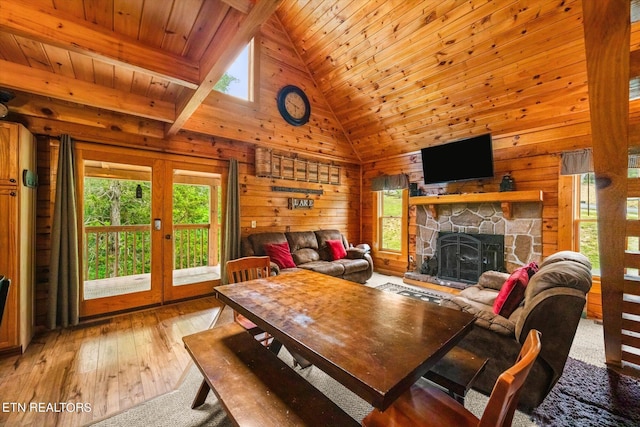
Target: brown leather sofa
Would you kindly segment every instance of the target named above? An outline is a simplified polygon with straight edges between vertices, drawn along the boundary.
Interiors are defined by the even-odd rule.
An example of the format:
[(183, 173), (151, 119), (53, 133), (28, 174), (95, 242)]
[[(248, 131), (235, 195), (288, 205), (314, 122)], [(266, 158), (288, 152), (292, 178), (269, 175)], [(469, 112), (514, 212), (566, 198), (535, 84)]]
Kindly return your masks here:
[[(261, 256), (268, 255), (264, 248), (266, 244), (280, 244), (287, 241), (296, 268), (302, 268), (360, 283), (365, 283), (373, 274), (373, 261), (369, 253), (368, 245), (360, 245), (356, 247), (351, 247), (342, 233), (338, 230), (316, 230), (318, 231), (256, 233), (243, 237), (241, 243), (242, 256)], [(347, 255), (341, 259), (333, 260), (327, 244), (328, 240), (341, 240)], [(272, 262), (272, 272), (288, 271)]]
[(442, 306), (471, 313), (476, 317), (474, 328), (458, 345), (478, 355), (489, 359), (485, 368), (473, 384), (473, 388), (489, 396), (499, 374), (513, 364), (530, 329), (538, 329), (542, 334), (542, 349), (520, 394), (519, 409), (528, 413), (542, 402), (561, 376), (586, 302), (586, 296), (592, 284), (591, 265), (586, 257), (576, 252), (562, 251), (548, 257), (540, 264), (540, 268), (530, 279), (526, 287), (523, 301), (508, 318), (493, 313), (493, 303), (509, 273), (485, 272), (480, 278), (478, 284), (461, 291), (460, 295), (441, 301)]

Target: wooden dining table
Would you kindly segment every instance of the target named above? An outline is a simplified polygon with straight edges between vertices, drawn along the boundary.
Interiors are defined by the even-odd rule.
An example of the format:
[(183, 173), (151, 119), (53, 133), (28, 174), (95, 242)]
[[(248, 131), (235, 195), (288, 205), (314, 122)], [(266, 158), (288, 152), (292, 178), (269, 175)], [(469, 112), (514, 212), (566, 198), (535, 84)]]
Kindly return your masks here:
[(383, 410), (422, 376), (444, 355), (459, 342), (472, 327), (474, 319), (472, 315), (427, 302), (403, 296), (311, 271), (301, 269), (271, 277), (215, 287), (217, 298), (249, 319), (289, 349), (298, 353), (317, 367), (372, 405)]

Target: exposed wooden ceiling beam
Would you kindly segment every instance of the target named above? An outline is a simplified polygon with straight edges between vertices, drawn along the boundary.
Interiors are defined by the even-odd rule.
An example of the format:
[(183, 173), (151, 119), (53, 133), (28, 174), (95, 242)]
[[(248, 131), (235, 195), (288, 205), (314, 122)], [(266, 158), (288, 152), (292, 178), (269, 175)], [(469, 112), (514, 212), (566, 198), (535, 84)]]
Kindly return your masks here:
[(103, 131), (138, 135), (162, 139), (164, 135), (164, 124), (155, 120), (150, 120), (126, 114), (85, 106), (79, 106), (78, 104), (29, 93), (16, 91), (16, 96), (9, 104), (10, 112), (24, 116), (36, 117), (95, 127)]
[(175, 135), (182, 127), (200, 105), (209, 95), (226, 70), (259, 29), (261, 25), (267, 21), (279, 6), (282, 0), (262, 0), (255, 5), (244, 19), (240, 14), (236, 14), (235, 22), (224, 22), (222, 27), (230, 30), (226, 31), (218, 31), (222, 34), (217, 34), (211, 44), (212, 48), (206, 52), (200, 64), (200, 68), (202, 75), (200, 86), (192, 93), (187, 94), (178, 105), (176, 119), (167, 129), (166, 136)]
[(253, 6), (253, 1), (251, 0), (222, 0), (223, 2), (237, 10), (245, 14), (248, 14)]
[(97, 25), (64, 14), (59, 11), (42, 7), (34, 7), (25, 2), (11, 2), (4, 0), (0, 2), (0, 30), (72, 51), (115, 65), (152, 75), (195, 90), (200, 77), (199, 67), (197, 63), (186, 58), (144, 45), (136, 40), (130, 39), (107, 30)]
[(171, 103), (131, 93), (124, 92), (98, 85), (6, 61), (0, 60), (0, 86), (15, 90), (33, 93), (58, 99), (146, 118), (167, 122), (173, 121), (175, 117), (175, 106)]

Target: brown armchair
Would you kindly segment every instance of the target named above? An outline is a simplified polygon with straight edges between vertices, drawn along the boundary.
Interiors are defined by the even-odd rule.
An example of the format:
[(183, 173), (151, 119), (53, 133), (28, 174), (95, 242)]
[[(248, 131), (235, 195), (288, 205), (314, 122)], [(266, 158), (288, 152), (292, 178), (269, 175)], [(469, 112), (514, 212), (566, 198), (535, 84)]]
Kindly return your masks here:
[(518, 408), (528, 413), (541, 403), (562, 374), (592, 282), (591, 265), (586, 257), (576, 252), (563, 251), (552, 255), (542, 262), (538, 271), (531, 278), (527, 286), (522, 304), (507, 318), (493, 313), (493, 303), (503, 283), (509, 275), (504, 273), (484, 272), (477, 284), (464, 290), (457, 296), (442, 301), (440, 305), (474, 314), (476, 318), (474, 329), (460, 342), (460, 346), (478, 355), (490, 359), (472, 387), (488, 396), (499, 374), (507, 369), (518, 354), (529, 331), (535, 329), (542, 333), (542, 350), (522, 390)]

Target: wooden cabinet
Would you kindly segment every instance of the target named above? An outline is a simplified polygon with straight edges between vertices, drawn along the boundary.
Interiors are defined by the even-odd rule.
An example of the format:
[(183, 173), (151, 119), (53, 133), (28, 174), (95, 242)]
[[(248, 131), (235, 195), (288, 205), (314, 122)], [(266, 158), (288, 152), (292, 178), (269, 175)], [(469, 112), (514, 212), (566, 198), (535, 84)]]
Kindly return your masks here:
[[(28, 130), (19, 124), (0, 121), (0, 274), (8, 277), (11, 281), (5, 312), (0, 327), (0, 354), (23, 352), (31, 340), (34, 328), (35, 219), (36, 189), (32, 178), (26, 178), (27, 173), (36, 174), (36, 141)], [(32, 182), (28, 187), (26, 181)]]

